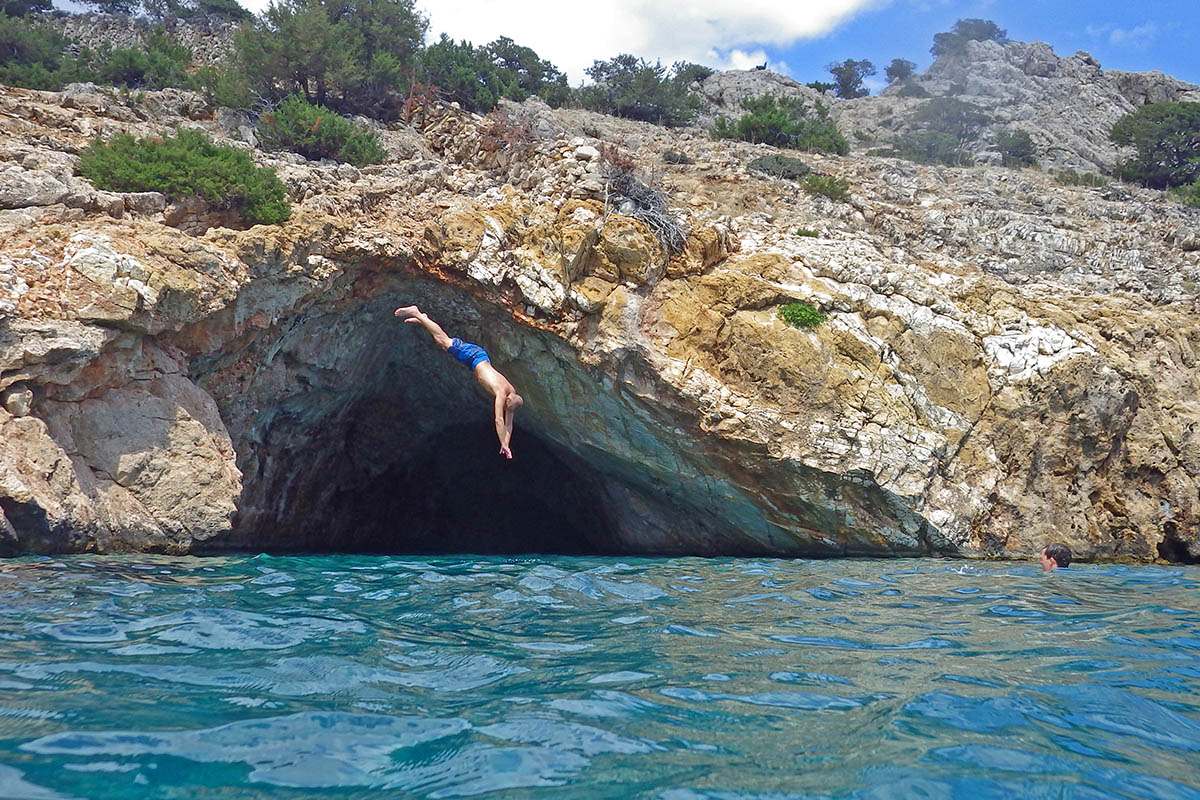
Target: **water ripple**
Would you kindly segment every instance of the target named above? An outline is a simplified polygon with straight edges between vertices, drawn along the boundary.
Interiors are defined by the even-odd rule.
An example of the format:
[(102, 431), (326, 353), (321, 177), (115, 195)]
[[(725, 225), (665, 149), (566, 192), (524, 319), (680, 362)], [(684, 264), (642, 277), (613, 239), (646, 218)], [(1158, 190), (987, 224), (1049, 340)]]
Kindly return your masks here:
[(874, 800), (882, 798), (1200, 798), (1200, 569), (1086, 566), (1044, 577), (1034, 566), (901, 561), (646, 560), (254, 556), (218, 558), (31, 558), (0, 562), (0, 797), (27, 800), (181, 798), (573, 797), (654, 800)]

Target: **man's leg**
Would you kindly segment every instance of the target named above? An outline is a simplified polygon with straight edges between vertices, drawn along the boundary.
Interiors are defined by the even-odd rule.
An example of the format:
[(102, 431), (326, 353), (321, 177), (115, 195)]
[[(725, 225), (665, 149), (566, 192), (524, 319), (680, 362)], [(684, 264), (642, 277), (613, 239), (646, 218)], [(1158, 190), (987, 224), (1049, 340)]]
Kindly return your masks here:
[(406, 324), (420, 324), (430, 335), (436, 344), (443, 349), (449, 349), (453, 341), (437, 323), (433, 322), (427, 315), (420, 311), (416, 305), (398, 308), (394, 311), (395, 316), (403, 318)]

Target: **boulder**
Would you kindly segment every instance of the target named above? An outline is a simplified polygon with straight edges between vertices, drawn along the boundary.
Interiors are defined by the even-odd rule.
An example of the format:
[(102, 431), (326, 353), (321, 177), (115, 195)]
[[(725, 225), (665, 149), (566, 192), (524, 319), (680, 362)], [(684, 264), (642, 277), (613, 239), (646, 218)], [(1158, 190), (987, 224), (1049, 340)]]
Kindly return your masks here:
[(47, 172), (36, 170), (29, 170), (13, 164), (0, 165), (0, 209), (16, 209), (35, 206), (47, 206), (63, 202), (73, 195), (72, 187), (59, 178)]

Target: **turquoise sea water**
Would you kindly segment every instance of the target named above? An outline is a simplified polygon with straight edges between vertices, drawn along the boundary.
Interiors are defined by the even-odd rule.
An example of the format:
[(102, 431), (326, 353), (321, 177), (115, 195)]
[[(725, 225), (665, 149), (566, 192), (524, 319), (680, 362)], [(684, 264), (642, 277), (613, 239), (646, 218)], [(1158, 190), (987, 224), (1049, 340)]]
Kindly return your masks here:
[(405, 798), (414, 797), (721, 798), (1200, 798), (1200, 568), (1084, 566), (1043, 577), (1033, 564), (985, 565), (939, 561), (793, 561), (696, 559), (304, 557), (247, 556), (210, 559), (140, 557), (25, 559), (0, 563), (0, 798)]

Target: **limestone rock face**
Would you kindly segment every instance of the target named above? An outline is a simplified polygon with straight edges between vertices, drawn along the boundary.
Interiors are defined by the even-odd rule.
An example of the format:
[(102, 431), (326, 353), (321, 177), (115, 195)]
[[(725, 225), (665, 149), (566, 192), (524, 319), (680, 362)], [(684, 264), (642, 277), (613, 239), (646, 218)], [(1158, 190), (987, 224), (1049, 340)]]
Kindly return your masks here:
[[(96, 131), (144, 133), (196, 124), (218, 137), (243, 138), (227, 118), (188, 119), (184, 109), (151, 121), (116, 94), (66, 111), (67, 95), (0, 89), (1, 170), (35, 189), (0, 212), (0, 551), (287, 549), (419, 550), (548, 548), (600, 552), (1025, 556), (1056, 539), (1088, 558), (1200, 559), (1200, 252), (1191, 246), (1200, 217), (1161, 194), (1129, 187), (1123, 195), (1060, 186), (1038, 171), (927, 168), (883, 158), (806, 156), (814, 168), (850, 182), (851, 201), (838, 204), (744, 167), (768, 149), (529, 104), (518, 136), (489, 120), (437, 105), (382, 133), (391, 160), (361, 169), (284, 154), (254, 154), (281, 174), (293, 197), (293, 217), (284, 225), (226, 229), (158, 196), (121, 196), (122, 214), (73, 174), (72, 154)], [(511, 464), (498, 458), (488, 404), (465, 371), (391, 311), (416, 302), (455, 336), (482, 344), (523, 395)], [(643, 173), (659, 171), (687, 243), (669, 256), (650, 226), (608, 198), (607, 147), (623, 149)], [(778, 318), (779, 305), (801, 300), (828, 318), (814, 330), (791, 329)], [(693, 163), (663, 167), (665, 150), (682, 150)]]

